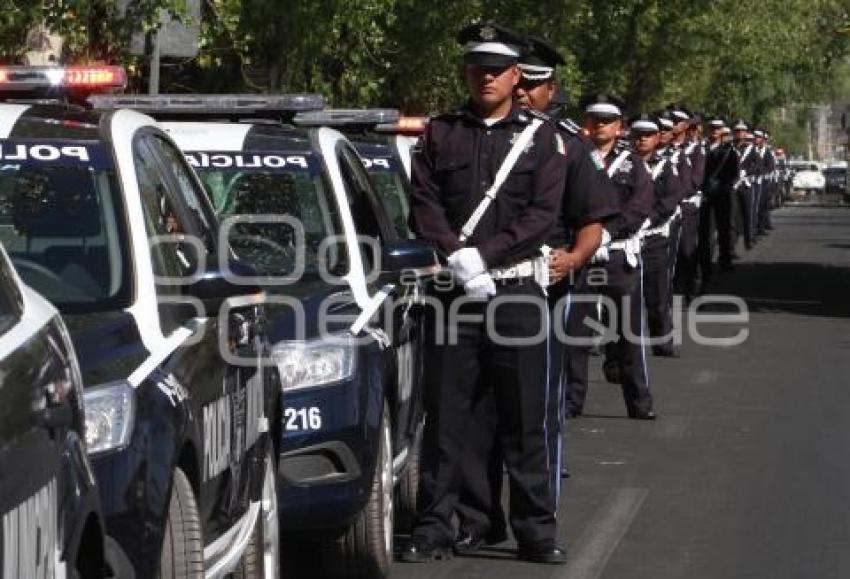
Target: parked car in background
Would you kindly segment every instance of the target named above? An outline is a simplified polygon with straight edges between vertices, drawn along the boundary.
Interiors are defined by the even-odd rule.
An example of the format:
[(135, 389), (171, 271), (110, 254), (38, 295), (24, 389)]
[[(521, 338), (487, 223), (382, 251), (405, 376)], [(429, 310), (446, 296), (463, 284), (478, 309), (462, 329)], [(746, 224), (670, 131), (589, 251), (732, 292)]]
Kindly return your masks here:
[(812, 161), (804, 161), (796, 160), (790, 162), (790, 166), (794, 173), (792, 184), (793, 193), (807, 195), (820, 194), (825, 192), (826, 182), (825, 177), (820, 164)]
[(842, 163), (834, 163), (827, 166), (823, 171), (825, 182), (825, 192), (829, 194), (843, 194), (847, 187), (847, 165), (845, 161)]

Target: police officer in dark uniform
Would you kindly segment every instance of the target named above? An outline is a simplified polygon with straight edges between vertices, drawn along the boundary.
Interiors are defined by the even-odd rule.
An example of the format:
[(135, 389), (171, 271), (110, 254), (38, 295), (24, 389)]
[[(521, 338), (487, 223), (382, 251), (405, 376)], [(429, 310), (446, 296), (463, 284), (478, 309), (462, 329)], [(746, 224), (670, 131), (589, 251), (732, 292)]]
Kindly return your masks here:
[[(526, 42), (510, 30), (493, 24), (476, 24), (463, 29), (457, 38), (465, 47), (465, 74), (471, 100), (457, 111), (432, 118), (413, 159), (411, 225), (420, 238), (434, 242), (446, 256), (455, 287), (435, 286), (435, 301), (429, 309), (425, 355), (427, 415), (422, 449), (418, 512), (409, 546), (400, 554), (403, 561), (420, 562), (445, 557), (455, 537), (452, 520), (460, 492), (470, 421), (483, 390), (492, 389), (497, 413), (499, 441), (510, 478), (511, 505), (510, 520), (521, 560), (563, 565), (567, 554), (556, 543), (556, 524), (547, 442), (547, 345), (548, 307), (543, 290), (535, 278), (542, 246), (551, 234), (563, 197), (566, 159), (560, 136), (545, 116), (513, 106), (513, 91), (521, 76), (516, 64)], [(500, 168), (513, 149), (520, 154), (503, 185), (494, 194), (492, 188)], [(475, 226), (471, 226), (485, 196), (493, 200)], [(448, 335), (436, 335), (442, 327)]]
[[(682, 202), (692, 195), (691, 165), (688, 156), (684, 154), (682, 145), (686, 135), (687, 122), (684, 117), (689, 115), (683, 112), (676, 116), (674, 109), (667, 108), (656, 115), (661, 130), (659, 142), (659, 155), (675, 168), (681, 184), (675, 212), (669, 219), (664, 231), (667, 244), (666, 273), (666, 285), (661, 292), (667, 302), (662, 302), (663, 314), (659, 320), (651, 312), (649, 328), (652, 341), (651, 351), (655, 356), (676, 357), (680, 354), (673, 343), (672, 305), (673, 297), (673, 282), (676, 270), (682, 221)], [(655, 260), (647, 264), (649, 276), (655, 279), (663, 279), (654, 271), (661, 263)]]
[(679, 176), (677, 165), (661, 154), (660, 149), (663, 119), (656, 115), (644, 115), (634, 120), (631, 127), (634, 150), (646, 163), (654, 184), (654, 203), (642, 235), (642, 259), (644, 279), (644, 298), (647, 316), (647, 328), (653, 344), (666, 345), (671, 339), (672, 326), (669, 308), (671, 287), (669, 276), (669, 240), (671, 225), (676, 213), (685, 188)]
[(748, 124), (743, 119), (739, 119), (733, 126), (734, 147), (738, 156), (739, 174), (735, 184), (735, 188), (737, 204), (736, 237), (743, 236), (745, 249), (751, 249), (754, 243), (753, 221), (754, 187), (759, 169), (759, 164), (756, 151), (752, 141), (753, 137)]
[(770, 218), (770, 212), (773, 202), (775, 186), (774, 178), (776, 166), (776, 162), (774, 154), (768, 143), (767, 131), (762, 128), (755, 131), (755, 145), (761, 162), (760, 183), (761, 190), (759, 199), (755, 229), (757, 236), (764, 236), (771, 227)]
[[(565, 318), (568, 312), (570, 288), (579, 268), (593, 255), (602, 239), (602, 221), (618, 213), (617, 201), (607, 176), (593, 161), (590, 155), (592, 144), (574, 125), (561, 121), (555, 121), (563, 138), (567, 160), (566, 183), (561, 213), (548, 242), (552, 249), (550, 274), (553, 284), (548, 288), (552, 333), (550, 337), (549, 380), (550, 399), (548, 405), (550, 415), (549, 444), (551, 472), (556, 490), (554, 497), (557, 506), (560, 485), (562, 448), (561, 444), (564, 382), (563, 371), (564, 343), (555, 327), (565, 328)], [(494, 435), (496, 427), (495, 405), (483, 400), (477, 407), (478, 411), (469, 434), (468, 458), (464, 463), (465, 488), (456, 507), (461, 527), (455, 547), (456, 554), (472, 554), (486, 544), (501, 542), (506, 536), (504, 515), (501, 504), (503, 469), (503, 456)], [(522, 77), (515, 91), (515, 101), (524, 108), (550, 112), (552, 102), (558, 91), (555, 81), (555, 67), (565, 62), (554, 47), (543, 39), (532, 37), (527, 40), (532, 49), (518, 61)], [(486, 457), (488, 465), (480, 464)]]
[(703, 200), (701, 189), (704, 175), (705, 157), (700, 140), (694, 140), (693, 123), (698, 122), (698, 118), (685, 107), (677, 106), (673, 115), (680, 114), (688, 116), (685, 142), (682, 143), (682, 154), (688, 159), (690, 180), (687, 184), (688, 192), (681, 204), (682, 222), (681, 239), (679, 245), (676, 281), (678, 291), (688, 303), (694, 295), (695, 289), (698, 261), (697, 257), (700, 210)]
[[(596, 285), (596, 277), (591, 269), (582, 290), (589, 292), (597, 291), (615, 304), (616, 312), (605, 312), (618, 317), (617, 334), (606, 345), (607, 366), (613, 367), (605, 374), (614, 375), (621, 386), (628, 416), (637, 419), (655, 419), (644, 352), (642, 307), (643, 301), (639, 233), (652, 209), (654, 198), (652, 179), (643, 160), (628, 149), (622, 150), (615, 147), (622, 125), (622, 104), (618, 99), (605, 94), (595, 94), (583, 99), (584, 124), (597, 148), (597, 155), (613, 183), (620, 199), (620, 214), (604, 224), (610, 241), (598, 249), (595, 259), (604, 270), (604, 285)], [(582, 415), (587, 389), (588, 346), (572, 343), (567, 346), (568, 372), (568, 404), (571, 416)], [(574, 317), (571, 312), (568, 322), (568, 337), (583, 338), (586, 334), (582, 328), (574, 325), (573, 320), (585, 327), (581, 313)], [(593, 305), (591, 300), (583, 299), (579, 311)]]
[(699, 240), (700, 265), (703, 291), (709, 286), (713, 272), (713, 240), (715, 230), (718, 250), (718, 263), (721, 271), (728, 271), (732, 269), (732, 242), (731, 229), (733, 194), (733, 187), (738, 175), (738, 157), (731, 144), (723, 142), (724, 119), (714, 118), (708, 122), (709, 133), (706, 149), (705, 174), (703, 185), (703, 204), (701, 208)]

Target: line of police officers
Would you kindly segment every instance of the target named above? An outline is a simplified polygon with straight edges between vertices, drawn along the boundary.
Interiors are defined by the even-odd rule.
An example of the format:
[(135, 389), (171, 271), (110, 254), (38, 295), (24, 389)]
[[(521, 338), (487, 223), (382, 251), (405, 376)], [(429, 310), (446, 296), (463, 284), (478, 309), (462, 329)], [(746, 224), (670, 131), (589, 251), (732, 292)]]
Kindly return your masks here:
[[(604, 372), (607, 380), (620, 385), (629, 419), (655, 420), (646, 355), (648, 345), (657, 356), (678, 356), (671, 325), (674, 289), (689, 298), (710, 284), (716, 245), (720, 270), (731, 270), (736, 240), (740, 234), (748, 248), (770, 227), (770, 212), (779, 194), (773, 156), (764, 131), (754, 131), (742, 120), (733, 124), (734, 144), (722, 135), (726, 125), (720, 118), (708, 121), (709, 139), (702, 141), (701, 119), (680, 105), (636, 117), (626, 126), (623, 103), (609, 94), (591, 94), (582, 100), (583, 126), (550, 116), (558, 100), (553, 71), (565, 61), (550, 44), (539, 38), (525, 38), (504, 27), (488, 23), (468, 26), (459, 33), (470, 100), (456, 110), (433, 118), (413, 156), (411, 226), (419, 237), (433, 242), (446, 259), (447, 283), (433, 283), (426, 323), (426, 422), (423, 440), (418, 512), (410, 544), (401, 552), (402, 561), (422, 562), (470, 553), (507, 538), (507, 523), (501, 505), (503, 467), (510, 484), (509, 519), (520, 559), (547, 564), (565, 564), (567, 552), (556, 542), (556, 515), (561, 478), (568, 475), (561, 465), (564, 420), (582, 415), (587, 392), (589, 355), (600, 340), (604, 343)], [(599, 328), (613, 328), (610, 334), (598, 335)]]

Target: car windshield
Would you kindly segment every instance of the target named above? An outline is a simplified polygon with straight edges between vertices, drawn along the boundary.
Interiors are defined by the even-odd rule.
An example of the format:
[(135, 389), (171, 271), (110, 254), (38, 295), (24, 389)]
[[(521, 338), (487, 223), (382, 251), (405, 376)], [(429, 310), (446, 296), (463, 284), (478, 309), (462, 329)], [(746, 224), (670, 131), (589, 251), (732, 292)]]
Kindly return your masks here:
[(124, 261), (122, 220), (118, 218), (120, 199), (116, 176), (109, 152), (104, 145), (92, 142), (0, 140), (0, 238), (18, 272), (26, 283), (51, 301), (64, 313), (80, 313), (113, 309), (126, 301), (129, 284)]
[[(348, 269), (340, 233), (342, 229), (337, 205), (328, 194), (318, 158), (309, 154), (290, 155), (279, 152), (252, 152), (242, 153), (193, 152), (187, 154), (187, 159), (196, 169), (227, 233), (230, 244), (238, 256), (253, 264), (262, 276), (289, 276), (297, 272), (310, 276), (318, 274), (320, 266), (333, 275), (341, 275)], [(228, 228), (228, 217), (237, 217)]]

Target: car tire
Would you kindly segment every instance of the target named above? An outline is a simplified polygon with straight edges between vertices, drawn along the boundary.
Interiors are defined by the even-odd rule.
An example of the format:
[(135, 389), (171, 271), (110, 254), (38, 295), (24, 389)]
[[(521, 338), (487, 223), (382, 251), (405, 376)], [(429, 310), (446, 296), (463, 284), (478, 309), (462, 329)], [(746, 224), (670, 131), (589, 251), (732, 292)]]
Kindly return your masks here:
[(417, 501), (420, 472), (420, 452), (424, 425), (420, 425), (415, 438), (411, 446), (410, 454), (407, 460), (407, 464), (397, 483), (395, 492), (396, 500), (395, 529), (401, 532), (409, 532), (412, 528), (417, 511)]
[(385, 402), (380, 425), (378, 451), (368, 501), (363, 509), (343, 532), (333, 540), (325, 544), (325, 560), (329, 577), (342, 577), (380, 579), (388, 576), (393, 556), (393, 521), (394, 517), (393, 490), (392, 441), (391, 424), (388, 408)]
[(233, 573), (233, 579), (276, 579), (280, 577), (280, 543), (275, 463), (270, 452), (266, 452), (262, 491), (260, 501), (260, 510), (254, 532), (242, 558), (240, 565)]
[(199, 513), (193, 490), (184, 472), (178, 467), (174, 472), (171, 495), (165, 529), (159, 572), (159, 579), (201, 579), (204, 574), (203, 545)]

